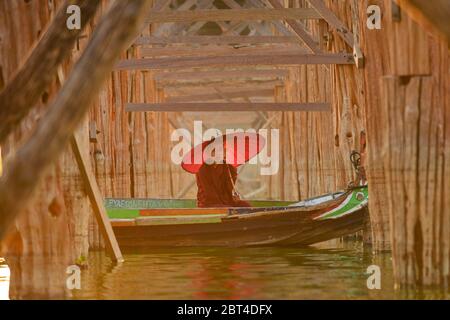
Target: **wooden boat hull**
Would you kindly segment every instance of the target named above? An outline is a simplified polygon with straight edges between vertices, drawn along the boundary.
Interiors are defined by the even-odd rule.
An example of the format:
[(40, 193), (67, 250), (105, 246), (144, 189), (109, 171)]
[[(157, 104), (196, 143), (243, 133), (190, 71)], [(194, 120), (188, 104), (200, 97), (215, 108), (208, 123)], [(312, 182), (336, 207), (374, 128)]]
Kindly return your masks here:
[[(146, 217), (125, 221), (116, 221), (113, 226), (117, 239), (121, 248), (195, 246), (225, 246), (229, 247), (250, 246), (304, 246), (328, 240), (350, 234), (362, 230), (367, 214), (367, 193), (364, 193), (365, 198), (360, 201), (355, 198), (358, 194), (358, 190), (348, 192), (333, 200), (311, 206), (274, 208), (259, 208), (248, 211), (242, 210), (232, 210), (227, 214), (221, 214), (215, 211), (208, 215), (203, 214), (201, 222), (193, 219), (191, 215), (187, 217), (175, 216), (160, 220)], [(359, 196), (364, 192), (359, 191)]]
[(211, 223), (175, 225), (114, 227), (114, 231), (121, 247), (147, 247), (178, 246), (264, 246), (280, 245), (287, 246), (305, 246), (354, 233), (363, 229), (366, 208), (364, 208), (353, 214), (336, 220), (312, 221), (295, 213), (281, 214), (277, 217), (271, 216), (259, 217), (243, 220), (226, 220), (219, 224)]

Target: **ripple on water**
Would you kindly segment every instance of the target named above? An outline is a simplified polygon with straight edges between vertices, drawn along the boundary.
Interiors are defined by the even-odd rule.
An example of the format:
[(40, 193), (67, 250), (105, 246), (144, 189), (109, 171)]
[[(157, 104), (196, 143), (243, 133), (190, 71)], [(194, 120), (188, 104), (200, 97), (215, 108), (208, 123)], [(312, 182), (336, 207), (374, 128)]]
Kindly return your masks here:
[[(82, 289), (74, 292), (73, 299), (432, 299), (449, 299), (448, 295), (432, 290), (420, 292), (394, 290), (391, 254), (383, 253), (373, 256), (370, 249), (366, 251), (361, 243), (353, 241), (307, 248), (177, 248), (153, 249), (146, 252), (125, 254), (125, 263), (114, 266), (102, 252), (92, 252), (89, 256), (89, 268), (82, 273)], [(368, 290), (366, 284), (367, 276), (365, 272), (368, 266), (374, 264), (379, 265), (382, 271), (382, 290)], [(8, 299), (9, 270), (0, 257), (0, 299)]]
[[(90, 269), (83, 274), (83, 290), (75, 294), (75, 299), (90, 298), (98, 295), (110, 299), (296, 299), (396, 299), (404, 297), (402, 293), (393, 289), (393, 278), (390, 254), (384, 253), (373, 257), (370, 250), (365, 250), (361, 243), (354, 241), (307, 248), (187, 248), (153, 249), (146, 252), (125, 254), (125, 263), (111, 271), (109, 261), (102, 254), (90, 255)], [(383, 273), (382, 280), (382, 290), (377, 292), (367, 290), (365, 269), (375, 262), (380, 265)]]

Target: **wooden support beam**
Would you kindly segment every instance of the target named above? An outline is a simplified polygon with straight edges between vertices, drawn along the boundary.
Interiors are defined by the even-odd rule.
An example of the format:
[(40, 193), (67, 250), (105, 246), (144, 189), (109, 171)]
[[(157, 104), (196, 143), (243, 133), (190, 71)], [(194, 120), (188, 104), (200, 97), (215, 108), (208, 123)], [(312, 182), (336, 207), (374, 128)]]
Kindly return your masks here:
[(278, 78), (284, 78), (289, 75), (289, 71), (285, 69), (266, 69), (262, 70), (248, 69), (242, 69), (238, 70), (226, 70), (204, 71), (176, 72), (159, 72), (154, 75), (154, 79), (157, 81), (187, 81), (212, 80), (229, 79), (233, 79)]
[(166, 37), (146, 36), (139, 36), (133, 44), (138, 46), (143, 45), (163, 45), (178, 44), (201, 45), (210, 45), (214, 44), (219, 45), (236, 44), (274, 44), (291, 43), (297, 44), (299, 39), (295, 36), (170, 36)]
[(195, 47), (190, 47), (186, 46), (180, 47), (173, 47), (153, 48), (145, 47), (140, 49), (139, 52), (138, 57), (143, 58), (174, 57), (197, 56), (205, 56), (251, 54), (263, 55), (266, 54), (303, 54), (308, 53), (306, 49), (296, 46), (289, 46), (277, 44), (278, 45), (250, 46), (225, 46), (211, 45)]
[(228, 99), (232, 99), (245, 97), (246, 98), (258, 96), (257, 97), (274, 97), (274, 89), (255, 89), (253, 90), (239, 90), (228, 92), (215, 93), (191, 95), (184, 95), (178, 96), (166, 97), (165, 101), (167, 102), (176, 103), (198, 101), (205, 101), (203, 102), (214, 100), (224, 100), (224, 96)]
[[(271, 21), (270, 23), (274, 26), (281, 35), (288, 36), (292, 35), (292, 31), (289, 29), (287, 27), (283, 22), (284, 21)], [(246, 0), (247, 7), (248, 6), (260, 8), (266, 8), (266, 5), (261, 1), (263, 0)]]
[(223, 90), (229, 91), (233, 91), (238, 88), (242, 90), (257, 89), (271, 89), (277, 86), (284, 86), (284, 81), (280, 80), (245, 80), (237, 79), (239, 80), (232, 79), (234, 80), (209, 81), (193, 83), (194, 82), (158, 82), (157, 85), (158, 88), (162, 88), (168, 92), (175, 90), (181, 90), (189, 92), (190, 94), (199, 93), (211, 93), (211, 88), (219, 87)]
[[(285, 22), (291, 27), (293, 31), (313, 53), (320, 53), (321, 51), (318, 45), (304, 28), (303, 26), (296, 21), (292, 19), (286, 19)], [(268, 0), (268, 2), (276, 9), (280, 9), (285, 7), (281, 4), (280, 0)]]
[(152, 70), (174, 68), (209, 67), (214, 66), (239, 66), (262, 65), (280, 66), (293, 65), (316, 64), (354, 64), (353, 56), (348, 54), (338, 54), (313, 54), (291, 55), (277, 54), (279, 55), (254, 55), (218, 56), (178, 57), (159, 58), (151, 59), (132, 59), (120, 61), (116, 66), (115, 70), (134, 70), (145, 69)]
[(81, 150), (80, 141), (76, 132), (72, 137), (71, 141), (71, 145), (83, 180), (86, 192), (90, 200), (96, 220), (106, 245), (106, 249), (111, 259), (115, 262), (123, 262), (124, 260), (119, 246), (117, 241), (104, 205), (104, 201), (98, 186), (93, 172), (92, 171), (90, 161)]
[[(257, 117), (257, 112), (250, 111), (248, 112), (239, 112), (238, 117), (236, 117), (236, 112), (220, 112), (214, 113), (192, 112), (183, 112), (183, 117), (186, 121), (186, 123), (192, 123), (197, 120), (202, 119), (205, 128), (217, 128), (224, 131), (228, 128), (254, 128), (253, 123)], [(180, 126), (180, 128), (186, 128), (186, 126)], [(176, 113), (168, 113), (171, 115)]]
[(231, 22), (228, 24), (225, 22), (216, 22), (221, 28), (222, 30), (222, 34), (220, 35), (238, 35), (246, 28), (250, 28), (249, 26), (250, 22), (242, 21), (238, 21), (236, 22)]
[(175, 23), (206, 21), (241, 21), (272, 20), (278, 20), (291, 19), (295, 20), (312, 19), (322, 19), (321, 15), (316, 10), (308, 8), (294, 8), (272, 9), (254, 8), (252, 9), (234, 9), (212, 10), (198, 10), (176, 11), (169, 11), (151, 12), (146, 21), (148, 23), (160, 23), (177, 22)]
[(347, 26), (345, 26), (343, 22), (328, 8), (322, 0), (307, 0), (311, 5), (331, 27), (335, 29), (338, 34), (353, 50), (354, 46), (354, 38), (352, 33)]
[(163, 103), (153, 104), (137, 103), (131, 104), (132, 103), (126, 105), (126, 112), (175, 112), (216, 112), (223, 111), (221, 112), (231, 111), (235, 112), (252, 111), (297, 111), (320, 112), (327, 112), (331, 111), (331, 105), (328, 103)]
[[(243, 25), (246, 27), (250, 28), (250, 29), (260, 33), (261, 34), (270, 34), (272, 33), (268, 30), (267, 25), (264, 25), (265, 21), (259, 22), (248, 21)], [(255, 6), (253, 6), (247, 2), (244, 2), (242, 6), (234, 0), (222, 0), (230, 9), (255, 8)]]
[[(183, 30), (184, 30), (190, 26), (189, 22), (185, 23), (165, 23), (158, 27), (153, 34), (157, 36), (167, 33), (174, 35), (175, 34), (182, 34)], [(213, 5), (213, 0), (187, 0), (182, 4), (175, 9), (175, 10), (179, 11), (183, 11), (193, 9), (194, 5), (196, 10), (206, 9), (210, 9)]]
[[(195, 35), (207, 24), (208, 24), (208, 21), (199, 21), (192, 24), (188, 23), (187, 22), (188, 26), (186, 29), (182, 30), (181, 34), (185, 34), (186, 36)], [(221, 22), (214, 22), (220, 27)], [(224, 30), (221, 27), (222, 31)]]
[[(225, 94), (217, 87), (213, 87), (213, 89), (219, 96), (222, 100), (229, 103), (233, 103), (234, 102), (232, 98)], [(187, 101), (182, 101), (185, 102)], [(247, 100), (246, 102), (248, 102)]]

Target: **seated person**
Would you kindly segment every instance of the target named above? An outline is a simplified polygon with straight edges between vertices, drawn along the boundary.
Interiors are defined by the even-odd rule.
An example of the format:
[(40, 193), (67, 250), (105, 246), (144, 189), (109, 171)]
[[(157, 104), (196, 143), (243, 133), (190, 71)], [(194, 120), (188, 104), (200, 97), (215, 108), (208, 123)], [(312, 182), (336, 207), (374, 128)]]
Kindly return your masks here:
[(237, 170), (234, 166), (227, 164), (208, 164), (204, 163), (196, 175), (196, 179), (198, 188), (197, 200), (197, 204), (199, 208), (218, 207), (251, 207), (250, 203), (241, 199), (235, 189), (235, 185), (237, 178)]

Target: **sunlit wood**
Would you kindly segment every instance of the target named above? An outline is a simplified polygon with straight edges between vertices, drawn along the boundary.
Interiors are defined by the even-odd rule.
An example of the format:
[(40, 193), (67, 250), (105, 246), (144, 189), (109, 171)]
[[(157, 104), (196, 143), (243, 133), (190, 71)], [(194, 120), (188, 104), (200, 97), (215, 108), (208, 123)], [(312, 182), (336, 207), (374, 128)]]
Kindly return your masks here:
[(296, 55), (284, 54), (262, 55), (256, 54), (246, 54), (248, 55), (224, 56), (215, 56), (177, 57), (160, 58), (150, 59), (130, 59), (120, 61), (116, 66), (115, 70), (135, 70), (144, 69), (155, 70), (169, 68), (183, 68), (213, 66), (240, 66), (263, 65), (279, 66), (311, 64), (354, 64), (352, 55), (344, 54), (301, 54)]
[(331, 111), (331, 105), (328, 103), (165, 103), (149, 104), (139, 103), (131, 104), (132, 103), (126, 105), (126, 112), (183, 112), (188, 111), (192, 112), (197, 111), (207, 112), (230, 111), (240, 112), (241, 111), (301, 111), (318, 112)]
[(198, 71), (176, 72), (159, 72), (154, 75), (154, 79), (158, 81), (209, 81), (221, 79), (249, 79), (249, 80), (257, 78), (283, 78), (288, 76), (289, 72), (285, 69), (270, 69), (260, 70), (245, 69), (241, 70), (228, 70), (206, 71)]
[[(337, 33), (349, 46), (352, 50), (354, 46), (354, 40), (352, 32), (325, 4), (323, 0), (307, 0), (317, 11), (329, 25), (335, 29)], [(275, 0), (270, 0), (273, 1)]]
[(168, 36), (164, 37), (152, 36), (141, 36), (136, 39), (134, 43), (136, 45), (152, 45), (187, 44), (191, 45), (198, 44), (209, 45), (214, 44), (218, 45), (229, 44), (235, 45), (242, 44), (284, 44), (286, 43), (297, 44), (299, 39), (295, 36), (269, 36), (265, 35), (261, 36), (211, 36), (205, 35), (203, 36)]
[[(320, 53), (321, 51), (316, 41), (314, 41), (309, 33), (305, 30), (303, 26), (298, 23), (293, 19), (285, 19), (286, 23), (291, 27), (293, 31), (310, 50), (315, 53)], [(268, 0), (269, 2), (274, 8), (279, 9), (284, 8), (280, 0)]]
[(166, 97), (166, 102), (181, 102), (200, 101), (223, 100), (223, 95), (230, 99), (236, 98), (249, 97), (273, 97), (274, 93), (274, 89), (258, 89), (254, 90), (240, 90), (224, 92), (221, 95), (217, 93), (203, 94), (192, 95), (170, 96)]
[(306, 49), (300, 47), (277, 45), (253, 46), (235, 46), (237, 47), (227, 46), (207, 45), (209, 46), (202, 46), (194, 48), (190, 47), (180, 47), (158, 48), (149, 48), (145, 47), (140, 49), (139, 56), (143, 58), (174, 57), (196, 56), (237, 55), (253, 54), (257, 55), (278, 54), (289, 54), (293, 55), (298, 54), (298, 55), (307, 53)]
[(176, 11), (171, 11), (151, 12), (147, 18), (147, 23), (187, 22), (208, 21), (232, 21), (255, 20), (273, 20), (292, 19), (296, 20), (305, 19), (321, 19), (322, 17), (316, 10), (307, 8), (305, 9), (290, 8), (278, 9), (266, 9), (254, 8), (252, 9), (238, 9), (216, 10), (198, 10)]

